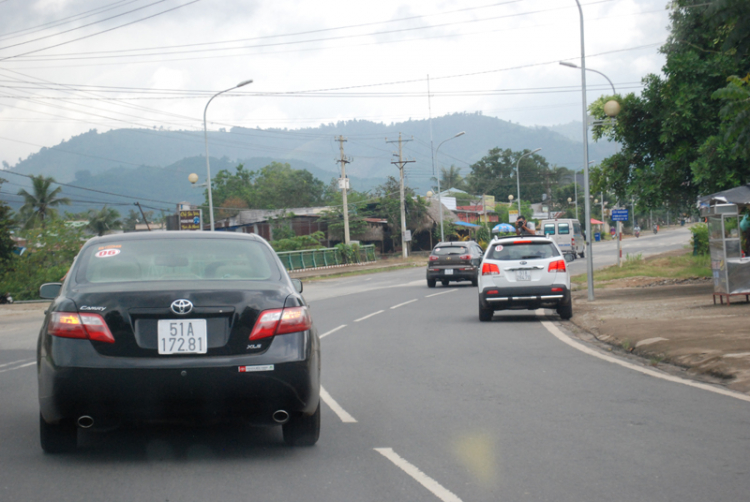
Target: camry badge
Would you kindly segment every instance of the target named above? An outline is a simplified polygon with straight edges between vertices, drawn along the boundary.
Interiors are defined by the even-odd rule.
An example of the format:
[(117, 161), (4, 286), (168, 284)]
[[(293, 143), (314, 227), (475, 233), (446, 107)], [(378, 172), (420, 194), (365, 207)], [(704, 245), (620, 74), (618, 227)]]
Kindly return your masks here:
[(171, 305), (171, 310), (176, 314), (183, 315), (187, 314), (191, 312), (193, 308), (193, 304), (189, 300), (183, 299), (173, 301)]

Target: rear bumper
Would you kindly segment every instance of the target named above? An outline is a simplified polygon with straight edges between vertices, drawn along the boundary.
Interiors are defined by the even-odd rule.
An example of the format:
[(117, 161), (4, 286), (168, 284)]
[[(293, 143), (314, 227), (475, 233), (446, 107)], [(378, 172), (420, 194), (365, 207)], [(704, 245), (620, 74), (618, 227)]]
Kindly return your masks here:
[[(562, 305), (569, 305), (571, 301), (571, 294), (569, 288), (565, 285), (551, 285), (549, 286), (534, 286), (507, 288), (489, 287), (483, 288), (479, 295), (479, 300), (482, 307), (495, 310), (551, 308), (556, 308)], [(495, 291), (498, 293), (488, 294)]]
[[(40, 411), (45, 420), (52, 423), (65, 419), (75, 419), (83, 415), (91, 415), (98, 424), (124, 420), (243, 419), (258, 423), (272, 423), (271, 414), (280, 409), (293, 413), (313, 413), (318, 404), (320, 380), (320, 358), (318, 346), (312, 348), (310, 332), (276, 336), (264, 354), (221, 357), (112, 358), (99, 355), (88, 341), (50, 337), (49, 351), (41, 351), (38, 369)], [(309, 348), (292, 355), (286, 349), (296, 345)]]
[[(428, 267), (426, 274), (426, 279), (434, 279), (439, 281), (443, 280), (456, 281), (469, 281), (477, 278), (477, 267), (469, 266), (462, 266), (457, 268), (443, 267)], [(446, 274), (446, 270), (452, 270), (452, 274)]]

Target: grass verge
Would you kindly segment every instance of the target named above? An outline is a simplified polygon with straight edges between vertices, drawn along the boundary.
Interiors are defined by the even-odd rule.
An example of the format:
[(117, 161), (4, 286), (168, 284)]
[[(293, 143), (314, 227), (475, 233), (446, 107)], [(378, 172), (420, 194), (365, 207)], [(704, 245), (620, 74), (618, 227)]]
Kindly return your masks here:
[[(644, 260), (641, 254), (636, 255), (628, 255), (622, 267), (611, 266), (595, 272), (595, 283), (633, 277), (646, 277), (683, 279), (697, 277), (711, 277), (710, 256), (694, 256), (690, 254), (685, 254), (678, 256), (655, 257)], [(586, 273), (571, 277), (571, 282), (578, 284), (584, 284), (588, 281)]]
[(343, 271), (339, 273), (334, 273), (315, 275), (304, 277), (297, 277), (304, 282), (302, 283), (314, 282), (322, 280), (348, 277), (352, 276), (367, 275), (376, 273), (387, 272), (398, 270), (425, 266), (425, 262), (419, 262), (396, 264), (389, 266), (377, 268), (367, 268), (355, 270)]

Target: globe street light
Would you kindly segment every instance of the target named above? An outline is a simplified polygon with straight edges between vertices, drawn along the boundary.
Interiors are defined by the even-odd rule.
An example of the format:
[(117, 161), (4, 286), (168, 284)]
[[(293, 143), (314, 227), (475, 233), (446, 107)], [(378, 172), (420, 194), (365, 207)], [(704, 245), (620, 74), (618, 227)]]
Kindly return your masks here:
[[(440, 230), (441, 242), (444, 242), (443, 212), (441, 200), (440, 173), (436, 173), (438, 186), (437, 187), (438, 204), (440, 217)], [(435, 166), (434, 162), (437, 155), (440, 147), (446, 142), (461, 136), (465, 134), (465, 131), (461, 131), (453, 136), (441, 142), (436, 149), (433, 158), (433, 172), (435, 172)]]
[(521, 216), (521, 208), (520, 185), (520, 174), (519, 170), (520, 162), (523, 158), (531, 155), (537, 152), (542, 150), (542, 148), (538, 148), (533, 151), (527, 153), (520, 156), (517, 162), (516, 172), (517, 176), (517, 184), (518, 206), (518, 216)]
[(224, 93), (247, 85), (253, 82), (253, 80), (246, 80), (230, 88), (217, 93), (210, 98), (204, 109), (204, 130), (205, 148), (207, 171), (207, 185), (209, 204), (210, 226), (211, 231), (215, 231), (212, 197), (212, 190), (209, 158), (208, 145), (207, 128), (206, 117), (207, 109), (212, 100), (218, 96)]

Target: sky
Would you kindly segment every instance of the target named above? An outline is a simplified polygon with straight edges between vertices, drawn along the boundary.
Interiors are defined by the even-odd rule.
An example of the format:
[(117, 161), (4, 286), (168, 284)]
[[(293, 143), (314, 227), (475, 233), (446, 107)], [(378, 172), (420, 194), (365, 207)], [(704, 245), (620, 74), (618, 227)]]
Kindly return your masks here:
[[(457, 112), (477, 112), (529, 126), (562, 124), (581, 119), (581, 71), (559, 65), (560, 60), (581, 64), (579, 13), (574, 0), (437, 0), (432, 2), (289, 0), (0, 0), (0, 160), (11, 166), (43, 147), (51, 147), (85, 131), (136, 127), (202, 131), (204, 107), (212, 95), (252, 78), (253, 83), (215, 98), (207, 111), (208, 129), (247, 127), (296, 129), (355, 119), (387, 123), (436, 117)], [(581, 0), (584, 13), (586, 65), (607, 75), (620, 93), (641, 92), (641, 78), (650, 73), (659, 73), (665, 57), (657, 51), (669, 35), (667, 0)], [(587, 71), (587, 102), (611, 93), (611, 87), (601, 75)]]

